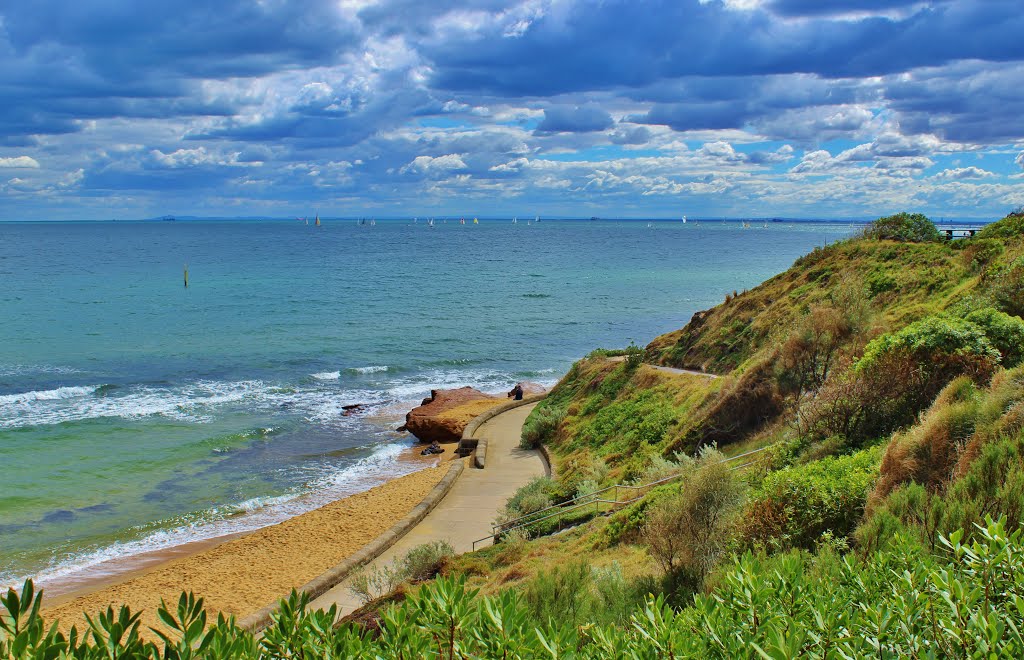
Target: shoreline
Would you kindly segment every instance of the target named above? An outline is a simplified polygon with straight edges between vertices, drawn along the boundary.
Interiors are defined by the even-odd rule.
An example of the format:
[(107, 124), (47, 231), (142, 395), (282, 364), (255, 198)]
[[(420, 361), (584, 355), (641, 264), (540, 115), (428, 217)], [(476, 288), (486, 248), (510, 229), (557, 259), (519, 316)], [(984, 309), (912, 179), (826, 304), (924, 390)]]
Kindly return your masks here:
[[(174, 561), (194, 556), (236, 539), (244, 538), (258, 532), (313, 513), (352, 497), (367, 493), (422, 471), (444, 466), (450, 458), (449, 451), (439, 456), (420, 456), (417, 443), (403, 450), (395, 459), (396, 462), (418, 465), (414, 470), (398, 473), (364, 490), (353, 492), (319, 504), (309, 509), (275, 522), (240, 531), (229, 532), (208, 537), (185, 541), (164, 547), (114, 557), (56, 576), (44, 576), (32, 578), (37, 588), (47, 590), (47, 607), (55, 607), (77, 598), (83, 597), (148, 573)], [(296, 501), (310, 500), (318, 496), (314, 491), (300, 496)]]
[[(133, 567), (68, 588), (51, 600), (45, 596), (43, 613), (48, 621), (59, 618), (61, 630), (84, 622), (83, 612), (91, 615), (110, 606), (129, 605), (133, 612), (142, 612), (143, 627), (157, 625), (156, 608), (161, 599), (174, 603), (182, 591), (193, 591), (204, 600), (210, 613), (221, 612), (243, 618), (278, 600), (355, 553), (409, 513), (446, 474), (450, 462), (444, 461), (387, 481), (364, 492), (351, 495), (278, 523), (249, 532), (174, 547), (170, 552), (158, 551), (140, 560), (126, 557)], [(48, 595), (52, 587), (42, 584)]]

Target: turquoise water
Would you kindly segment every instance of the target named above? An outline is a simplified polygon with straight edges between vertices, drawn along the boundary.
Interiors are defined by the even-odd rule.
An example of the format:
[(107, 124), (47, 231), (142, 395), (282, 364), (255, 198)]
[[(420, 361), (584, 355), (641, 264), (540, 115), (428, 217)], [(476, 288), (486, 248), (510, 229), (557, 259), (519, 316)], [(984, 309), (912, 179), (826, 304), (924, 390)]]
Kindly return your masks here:
[[(320, 228), (285, 222), (0, 223), (0, 507), (0, 585), (28, 575), (60, 576), (105, 559), (266, 525), (422, 466), (395, 460), (413, 442), (395, 430), (406, 411), (434, 387), (472, 386), (498, 392), (523, 379), (552, 383), (579, 357), (595, 347), (645, 343), (658, 334), (683, 326), (695, 312), (719, 303), (727, 292), (747, 288), (788, 267), (795, 257), (853, 231), (846, 225), (773, 223), (744, 230), (739, 223), (597, 222), (544, 221), (536, 224), (489, 221), (474, 225), (379, 220), (374, 227), (329, 220)], [(365, 411), (346, 417), (342, 405), (369, 404)], [(183, 288), (183, 265), (188, 263), (190, 287)]]

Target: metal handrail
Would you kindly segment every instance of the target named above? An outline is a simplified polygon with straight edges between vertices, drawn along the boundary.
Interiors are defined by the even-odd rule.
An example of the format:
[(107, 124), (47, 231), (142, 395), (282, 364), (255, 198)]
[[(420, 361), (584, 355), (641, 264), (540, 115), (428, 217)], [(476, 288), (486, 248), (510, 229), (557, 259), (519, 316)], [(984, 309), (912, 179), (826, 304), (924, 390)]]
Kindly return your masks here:
[[(585, 495), (579, 496), (558, 504), (554, 504), (544, 508), (505, 522), (499, 525), (492, 525), (492, 529), (495, 533), (518, 526), (521, 521), (549, 510), (562, 508), (577, 501), (587, 499), (610, 490), (622, 488), (638, 490), (655, 486), (672, 481), (681, 477), (681, 472), (655, 481), (640, 485), (618, 484), (606, 487)], [(770, 447), (763, 447), (724, 459), (721, 463), (725, 463), (766, 450)]]
[[(638, 485), (618, 484), (604, 488), (589, 494), (576, 497), (561, 503), (549, 506), (498, 525), (492, 525), (492, 534), (472, 542), (472, 548), (475, 552), (476, 544), (490, 539), (494, 541), (500, 533), (524, 528), (532, 525), (593, 504), (595, 505), (595, 512), (599, 513), (601, 502), (615, 506), (624, 506), (642, 499), (646, 494), (636, 496), (627, 500), (619, 500), (617, 490), (621, 488), (637, 491), (652, 488), (680, 478), (685, 473), (681, 472), (646, 484)], [(761, 452), (772, 447), (769, 445), (724, 459), (718, 463), (723, 464)], [(593, 497), (610, 490), (616, 490), (615, 499), (611, 500)], [(729, 471), (738, 470), (753, 464), (752, 460), (733, 467)], [(553, 509), (558, 509), (558, 511), (538, 518), (533, 517)]]

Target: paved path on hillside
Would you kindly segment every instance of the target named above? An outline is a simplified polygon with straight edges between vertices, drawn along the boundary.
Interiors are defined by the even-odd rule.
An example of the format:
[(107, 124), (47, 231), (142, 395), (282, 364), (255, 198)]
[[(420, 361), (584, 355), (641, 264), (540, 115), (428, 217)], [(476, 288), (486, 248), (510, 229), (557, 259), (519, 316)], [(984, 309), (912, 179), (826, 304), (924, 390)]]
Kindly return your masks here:
[[(647, 366), (659, 371), (675, 374), (684, 374), (707, 377), (707, 378), (712, 379), (719, 378), (720, 376), (716, 374), (693, 370), (682, 369), (652, 364), (648, 363), (643, 363)], [(615, 362), (621, 362), (625, 361), (625, 356), (618, 356), (609, 358), (610, 361)]]
[[(488, 441), (486, 469), (477, 469), (467, 466), (450, 491), (424, 519), (391, 547), (367, 566), (367, 570), (390, 563), (396, 557), (402, 557), (416, 545), (446, 539), (459, 554), (472, 550), (472, 542), (489, 535), (498, 512), (514, 492), (533, 478), (545, 475), (545, 465), (538, 451), (520, 449), (519, 444), (523, 423), (536, 404), (529, 404), (500, 414), (483, 424), (474, 435)], [(350, 591), (350, 579), (346, 579), (312, 602), (313, 608), (327, 609), (333, 604), (339, 605), (339, 616), (347, 615), (362, 605)]]

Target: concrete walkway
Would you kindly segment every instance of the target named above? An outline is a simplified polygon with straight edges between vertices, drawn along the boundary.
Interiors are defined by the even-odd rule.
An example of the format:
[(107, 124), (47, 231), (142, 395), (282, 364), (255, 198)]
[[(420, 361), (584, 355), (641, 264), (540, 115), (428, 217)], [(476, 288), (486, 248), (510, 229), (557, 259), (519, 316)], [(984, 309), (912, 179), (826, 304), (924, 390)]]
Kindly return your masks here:
[[(662, 372), (676, 374), (683, 374), (706, 377), (710, 379), (715, 379), (721, 376), (711, 373), (693, 370), (656, 365), (649, 363), (642, 363), (647, 366)], [(626, 356), (616, 356), (607, 359), (612, 362), (625, 362)]]
[[(472, 542), (491, 534), (492, 523), (507, 500), (517, 489), (535, 477), (545, 475), (544, 463), (538, 451), (519, 449), (519, 442), (523, 423), (536, 404), (530, 404), (500, 414), (483, 424), (475, 435), (479, 438), (486, 438), (488, 443), (486, 469), (480, 470), (468, 466), (445, 497), (421, 522), (375, 560), (366, 566), (367, 570), (390, 563), (395, 557), (402, 557), (416, 545), (446, 539), (459, 554), (472, 550)], [(347, 615), (362, 605), (350, 592), (348, 578), (312, 602), (312, 607), (326, 609), (335, 603), (338, 607), (340, 616)]]

